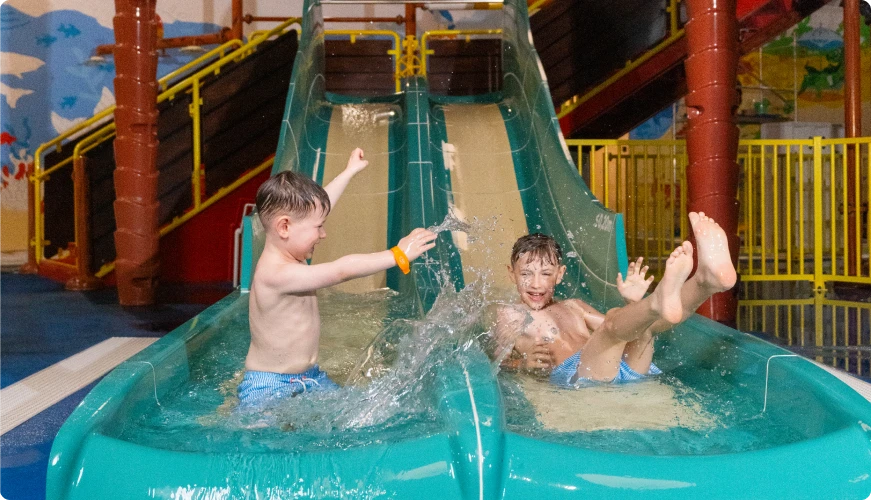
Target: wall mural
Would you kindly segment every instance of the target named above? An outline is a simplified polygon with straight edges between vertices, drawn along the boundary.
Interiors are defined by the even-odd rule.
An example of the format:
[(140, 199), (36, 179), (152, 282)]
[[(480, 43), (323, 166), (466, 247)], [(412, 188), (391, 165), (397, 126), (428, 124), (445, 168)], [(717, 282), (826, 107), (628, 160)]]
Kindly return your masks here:
[[(108, 20), (96, 18), (76, 10), (54, 10), (35, 15), (26, 13), (7, 3), (0, 5), (0, 45), (2, 49), (2, 75), (0, 79), (0, 91), (3, 97), (0, 118), (0, 205), (2, 209), (2, 250), (4, 254), (4, 264), (8, 264), (7, 252), (17, 252), (13, 260), (20, 260), (27, 244), (27, 184), (26, 173), (32, 166), (34, 153), (38, 146), (114, 104), (113, 85), (115, 67), (111, 57), (101, 59), (91, 58), (97, 45), (114, 43), (114, 31), (105, 25)], [(214, 32), (220, 28), (216, 24), (175, 21), (164, 25), (164, 37), (195, 35)], [(159, 56), (158, 76), (166, 74), (198, 56), (174, 48)], [(109, 2), (107, 6), (113, 14), (114, 6)]]
[[(740, 62), (738, 79), (742, 89), (742, 101), (738, 112), (742, 138), (760, 138), (760, 123), (767, 121), (784, 121), (821, 122), (844, 124), (844, 75), (843, 10), (835, 3), (826, 5), (758, 50), (743, 56)], [(629, 137), (635, 139), (668, 139), (672, 138), (671, 111), (669, 107), (632, 131)], [(860, 21), (861, 64), (865, 75), (871, 67), (871, 28)], [(863, 130), (867, 133), (871, 128), (871, 79), (863, 78), (861, 83), (863, 100)], [(673, 120), (677, 138), (683, 135), (685, 124), (685, 108), (681, 99)]]

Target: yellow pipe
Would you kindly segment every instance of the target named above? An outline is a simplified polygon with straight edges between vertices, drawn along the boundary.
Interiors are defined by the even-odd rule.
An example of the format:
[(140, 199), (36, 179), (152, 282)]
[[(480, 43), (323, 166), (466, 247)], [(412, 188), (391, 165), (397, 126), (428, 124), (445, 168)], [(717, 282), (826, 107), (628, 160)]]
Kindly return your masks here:
[(325, 30), (323, 35), (331, 35), (348, 36), (352, 44), (355, 43), (357, 37), (382, 36), (389, 36), (393, 38), (393, 49), (388, 50), (387, 54), (392, 55), (394, 60), (394, 76), (396, 92), (401, 92), (401, 78), (399, 68), (399, 61), (401, 53), (401, 40), (397, 32), (387, 30)]
[(192, 181), (192, 191), (194, 208), (199, 208), (201, 200), (201, 119), (200, 113), (201, 109), (200, 84), (199, 79), (193, 83), (192, 90), (192, 101), (190, 111), (192, 119), (192, 154), (193, 158)]
[(189, 70), (197, 66), (203, 62), (219, 54), (221, 58), (225, 56), (224, 52), (231, 47), (240, 47), (244, 44), (239, 40), (233, 39), (213, 49), (162, 77), (159, 81), (160, 88), (166, 91), (168, 82), (175, 77), (185, 73)]
[(427, 56), (435, 52), (427, 48), (427, 40), (432, 37), (459, 36), (465, 36), (467, 43), (473, 35), (494, 35), (503, 33), (501, 29), (480, 29), (478, 30), (433, 30), (424, 32), (421, 37), (421, 73), (424, 77), (427, 73)]
[[(837, 236), (836, 231), (837, 223), (836, 200), (836, 191), (837, 187), (835, 183), (836, 175), (836, 166), (834, 152), (834, 148), (831, 148), (829, 156), (830, 176), (829, 181), (830, 185), (828, 194), (830, 199), (830, 215), (831, 219), (830, 230), (830, 255), (832, 266), (830, 273), (832, 276), (837, 275), (837, 268), (836, 264), (837, 252)], [(822, 140), (821, 147), (822, 149)]]
[(856, 276), (862, 276), (862, 222), (859, 217), (859, 212), (861, 212), (862, 196), (859, 192), (859, 185), (862, 181), (859, 170), (861, 163), (859, 160), (859, 148), (861, 147), (858, 143), (853, 149), (853, 165), (855, 165), (855, 175), (853, 179), (853, 198), (856, 202), (853, 213), (853, 224), (856, 229), (853, 235), (856, 251)]
[(777, 146), (772, 146), (772, 188), (773, 198), (772, 202), (773, 230), (773, 249), (772, 254), (774, 257), (774, 274), (779, 274), (780, 261), (779, 256), (779, 228), (780, 224), (779, 211), (779, 198), (778, 194), (779, 186), (779, 180)]
[[(822, 158), (821, 137), (813, 137), (813, 144), (814, 205), (817, 209), (814, 214), (814, 249), (815, 253), (814, 278), (814, 287), (819, 292), (825, 289), (823, 278), (823, 272), (821, 264), (823, 260), (823, 245), (822, 228), (823, 224), (822, 207)], [(821, 314), (818, 320), (821, 321)]]
[(805, 263), (807, 252), (805, 237), (805, 211), (804, 206), (805, 192), (804, 147), (800, 145), (799, 150), (799, 208), (799, 234), (800, 260), (800, 265), (799, 270), (801, 274), (806, 274)]
[(785, 169), (786, 173), (785, 180), (785, 193), (786, 212), (785, 216), (786, 224), (786, 241), (785, 245), (786, 251), (786, 273), (791, 275), (793, 266), (792, 261), (792, 251), (793, 247), (792, 236), (792, 221), (793, 221), (791, 204), (792, 196), (792, 174), (791, 149), (787, 147), (786, 152)]

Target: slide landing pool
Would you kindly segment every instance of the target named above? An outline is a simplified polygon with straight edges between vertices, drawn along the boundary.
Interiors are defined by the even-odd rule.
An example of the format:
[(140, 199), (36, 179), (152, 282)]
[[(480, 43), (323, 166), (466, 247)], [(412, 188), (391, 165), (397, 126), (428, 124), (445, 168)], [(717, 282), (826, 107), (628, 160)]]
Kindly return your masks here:
[(363, 147), (371, 166), (354, 180), (329, 217), (326, 240), (316, 249), (314, 263), (349, 253), (388, 249), (413, 228), (451, 223), (427, 258), (416, 261), (409, 276), (391, 270), (320, 294), (323, 323), (322, 366), (345, 387), (340, 392), (295, 398), (272, 410), (273, 425), (257, 426), (256, 416), (235, 413), (234, 393), (248, 342), (246, 289), (264, 239), (256, 218), (245, 219), (243, 287), (115, 369), (98, 384), (60, 429), (49, 459), (47, 497), (52, 499), (505, 498), (792, 498), (863, 499), (871, 496), (871, 403), (827, 371), (776, 346), (697, 316), (658, 338), (655, 360), (665, 375), (642, 383), (569, 391), (494, 370), (481, 345), (491, 303), (507, 297), (504, 267), (515, 237), (535, 230), (555, 236), (564, 249), (568, 271), (559, 294), (583, 299), (603, 310), (621, 303), (613, 283), (627, 263), (622, 215), (605, 210), (584, 185), (562, 140), (540, 64), (530, 40), (525, 2), (506, 0), (502, 11), (503, 89), (498, 93), (461, 99), (430, 95), (425, 78), (406, 78), (398, 94), (364, 99), (333, 95), (324, 91), (324, 35), (320, 3), (307, 0), (274, 172), (291, 169), (324, 183), (342, 169), (352, 148)]

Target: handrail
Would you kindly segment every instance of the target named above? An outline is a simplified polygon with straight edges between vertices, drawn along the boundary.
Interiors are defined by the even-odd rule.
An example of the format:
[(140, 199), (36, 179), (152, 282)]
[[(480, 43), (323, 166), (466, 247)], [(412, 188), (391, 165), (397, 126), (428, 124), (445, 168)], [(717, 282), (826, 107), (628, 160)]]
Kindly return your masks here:
[(670, 30), (669, 35), (658, 44), (634, 60), (630, 61), (621, 69), (604, 81), (584, 94), (574, 96), (563, 103), (557, 113), (557, 119), (562, 118), (567, 115), (617, 81), (672, 45), (684, 36), (685, 30), (679, 27), (679, 0), (669, 0), (669, 5), (666, 9), (669, 14), (669, 22)]
[(470, 29), (466, 30), (460, 29), (458, 30), (432, 30), (424, 32), (421, 37), (421, 75), (424, 76), (427, 74), (427, 56), (435, 53), (434, 50), (427, 49), (427, 39), (434, 37), (448, 37), (465, 36), (467, 42), (471, 40), (471, 36), (476, 35), (502, 35), (502, 29)]
[[(738, 231), (743, 235), (739, 257), (739, 271), (743, 281), (809, 281), (818, 293), (825, 291), (827, 281), (871, 284), (871, 273), (860, 264), (867, 261), (871, 236), (871, 225), (863, 224), (871, 194), (871, 137), (838, 139), (755, 139), (739, 141), (737, 162), (743, 174), (737, 197), (743, 209)], [(627, 213), (627, 243), (631, 254), (663, 260), (676, 242), (690, 235), (686, 218), (687, 188), (685, 173), (689, 161), (684, 140), (571, 140), (566, 140), (567, 147), (578, 148), (578, 168), (591, 190), (608, 209)], [(847, 169), (851, 158), (858, 167), (854, 179)], [(853, 190), (856, 200), (855, 207), (847, 201), (848, 190)], [(853, 220), (855, 228), (849, 228), (847, 222)]]
[[(233, 46), (238, 46), (233, 51), (174, 84), (158, 95), (157, 104), (172, 99), (178, 94), (191, 88), (195, 98), (191, 111), (196, 111), (193, 150), (194, 163), (192, 183), (194, 202), (193, 213), (188, 218), (202, 211), (206, 206), (201, 200), (200, 176), (202, 171), (199, 162), (201, 155), (199, 141), (199, 107), (198, 98), (199, 82), (207, 75), (218, 74), (223, 67), (246, 57), (252, 53), (254, 48), (274, 35), (282, 33), (293, 24), (299, 24), (301, 18), (290, 18), (278, 26), (255, 37), (250, 38), (248, 43), (242, 44), (237, 40), (232, 40), (214, 49), (185, 65), (189, 69), (194, 67)], [(114, 104), (91, 118), (38, 147), (35, 154), (33, 174), (28, 178), (33, 184), (33, 195), (29, 209), (34, 212), (33, 233), (30, 239), (31, 250), (36, 264), (44, 260), (45, 233), (44, 214), (41, 209), (43, 192), (39, 185), (48, 179), (48, 175), (71, 163), (88, 151), (114, 135), (115, 129), (114, 121), (91, 133), (76, 145), (71, 156), (43, 172), (42, 167), (42, 156), (49, 147), (61, 147), (63, 141), (94, 125), (107, 118), (115, 109)], [(164, 85), (179, 74), (181, 68), (158, 79), (159, 85)], [(226, 195), (228, 191), (221, 189), (216, 195), (209, 204)]]
[(394, 59), (394, 73), (395, 87), (397, 93), (401, 91), (401, 78), (399, 72), (399, 65), (401, 46), (401, 41), (399, 35), (395, 31), (385, 30), (324, 30), (324, 35), (339, 36), (349, 36), (351, 44), (355, 43), (357, 37), (378, 36), (391, 36), (394, 40), (393, 49), (388, 50), (387, 54), (392, 55)]

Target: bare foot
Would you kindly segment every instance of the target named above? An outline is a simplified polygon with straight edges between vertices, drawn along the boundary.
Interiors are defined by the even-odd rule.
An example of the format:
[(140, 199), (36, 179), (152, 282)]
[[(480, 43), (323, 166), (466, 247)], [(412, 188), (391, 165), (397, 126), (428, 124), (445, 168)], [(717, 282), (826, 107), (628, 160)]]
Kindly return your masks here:
[(680, 295), (682, 286), (692, 270), (693, 262), (692, 256), (693, 250), (692, 245), (686, 240), (672, 252), (667, 261), (665, 272), (662, 279), (653, 293), (654, 300), (653, 307), (660, 315), (662, 319), (672, 324), (678, 324), (683, 318), (683, 308)]
[(736, 281), (736, 272), (731, 260), (727, 238), (723, 229), (712, 219), (701, 212), (689, 212), (689, 217), (695, 235), (698, 254), (698, 267), (695, 275), (699, 281), (700, 285), (714, 293), (731, 289)]

